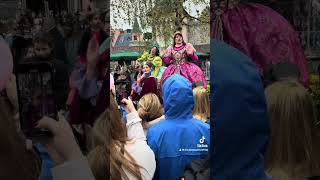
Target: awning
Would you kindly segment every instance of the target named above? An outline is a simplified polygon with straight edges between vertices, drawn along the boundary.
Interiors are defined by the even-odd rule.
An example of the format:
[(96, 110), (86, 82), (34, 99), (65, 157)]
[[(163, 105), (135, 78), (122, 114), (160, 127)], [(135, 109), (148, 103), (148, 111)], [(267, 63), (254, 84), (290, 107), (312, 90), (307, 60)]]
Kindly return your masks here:
[(196, 52), (196, 53), (199, 58), (210, 57), (210, 54), (208, 53)]
[(138, 59), (138, 57), (141, 55), (137, 52), (133, 51), (123, 51), (121, 52), (111, 53), (110, 59), (112, 60), (110, 61), (118, 61), (122, 60), (126, 61), (130, 61)]

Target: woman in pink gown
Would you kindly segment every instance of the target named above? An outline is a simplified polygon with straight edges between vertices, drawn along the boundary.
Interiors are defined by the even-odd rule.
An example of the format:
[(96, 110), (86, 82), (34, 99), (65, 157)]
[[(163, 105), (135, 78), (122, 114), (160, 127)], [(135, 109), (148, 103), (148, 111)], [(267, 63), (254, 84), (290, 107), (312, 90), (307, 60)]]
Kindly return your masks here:
[(179, 74), (183, 76), (187, 79), (195, 86), (201, 85), (205, 88), (207, 87), (206, 83), (206, 79), (205, 76), (203, 72), (198, 66), (193, 63), (189, 61), (189, 59), (194, 62), (199, 61), (199, 59), (197, 55), (196, 56), (196, 51), (192, 44), (188, 43), (185, 42), (181, 33), (177, 31), (174, 35), (174, 40), (173, 45), (167, 48), (166, 52), (166, 56), (163, 60), (164, 64), (168, 66), (163, 73), (161, 80), (161, 84), (166, 78), (174, 74)]
[(252, 60), (257, 66), (262, 77), (263, 76), (264, 70), (267, 65), (275, 65), (285, 63), (291, 64), (295, 66), (299, 69), (300, 77), (300, 81), (306, 86), (308, 86), (309, 82), (307, 67), (307, 62), (302, 48), (300, 44), (298, 34), (286, 19), (270, 8), (259, 4), (242, 2), (239, 0), (214, 0), (211, 7), (211, 38), (221, 40), (236, 48), (251, 58)]

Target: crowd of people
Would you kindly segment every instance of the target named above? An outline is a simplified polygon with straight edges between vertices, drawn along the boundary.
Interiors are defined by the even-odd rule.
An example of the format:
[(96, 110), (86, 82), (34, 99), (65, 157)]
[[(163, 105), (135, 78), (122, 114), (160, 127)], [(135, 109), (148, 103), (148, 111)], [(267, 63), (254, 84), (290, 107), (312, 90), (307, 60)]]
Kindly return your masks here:
[[(109, 49), (104, 47), (104, 43), (109, 40), (109, 35), (104, 28), (105, 17), (98, 10), (87, 16), (90, 26), (83, 32), (77, 55), (76, 63), (71, 69), (63, 55), (62, 42), (58, 42), (60, 29), (56, 21), (50, 22), (44, 20), (46, 31), (42, 33), (37, 33), (30, 39), (26, 52), (17, 56), (13, 45), (3, 39), (2, 43), (7, 65), (3, 65), (6, 69), (7, 76), (2, 84), (1, 93), (4, 117), (4, 124), (10, 126), (4, 133), (10, 132), (10, 136), (17, 139), (11, 147), (20, 149), (21, 158), (10, 165), (12, 169), (22, 164), (16, 166), (15, 162), (26, 159), (25, 173), (29, 167), (34, 168), (27, 178), (24, 174), (23, 179), (70, 179), (63, 173), (71, 173), (69, 168), (73, 166), (80, 168), (91, 168), (79, 173), (75, 172), (74, 178), (82, 174), (84, 178), (90, 176), (96, 179), (118, 178), (129, 179), (176, 179), (183, 175), (185, 167), (194, 160), (203, 159), (208, 156), (210, 144), (209, 117), (209, 96), (205, 89), (206, 85), (205, 76), (199, 67), (192, 62), (199, 60), (192, 45), (183, 41), (182, 33), (175, 33), (173, 40), (173, 45), (167, 49), (167, 55), (164, 61), (159, 57), (159, 47), (153, 47), (150, 51), (147, 58), (138, 59), (141, 68), (137, 68), (134, 82), (129, 85), (124, 92), (128, 96), (119, 96), (118, 84), (119, 80), (128, 80), (127, 71), (122, 69), (120, 74), (115, 79), (108, 69), (108, 60)], [(45, 116), (45, 108), (32, 108), (31, 113), (37, 111), (38, 122), (33, 122), (37, 128), (45, 128), (50, 130), (54, 137), (53, 142), (48, 144), (39, 143), (35, 141), (27, 148), (20, 148), (26, 145), (29, 134), (25, 134), (19, 122), (21, 103), (18, 98), (14, 73), (19, 73), (20, 67), (26, 63), (37, 63), (46, 62), (51, 64), (54, 69), (54, 90), (56, 107), (59, 111), (58, 121), (54, 121), (51, 117)], [(194, 86), (202, 86), (200, 96), (205, 96), (194, 99), (193, 90)], [(8, 171), (0, 177), (16, 179), (20, 174), (13, 178), (14, 173)], [(193, 111), (193, 105), (200, 106), (205, 99), (206, 108)], [(184, 142), (184, 139), (191, 139), (189, 143)], [(41, 96), (36, 91), (34, 96)], [(174, 146), (167, 142), (175, 142)], [(115, 80), (111, 83), (110, 78)], [(64, 147), (63, 143), (69, 144)], [(88, 160), (87, 164), (84, 155)], [(14, 117), (12, 122), (10, 117)]]
[[(83, 32), (90, 28), (90, 22), (88, 16), (91, 12), (83, 13), (76, 12), (74, 13), (68, 13), (64, 11), (60, 13), (55, 14), (47, 15), (46, 16), (41, 13), (37, 14), (30, 10), (26, 10), (19, 14), (18, 14), (14, 22), (8, 22), (7, 24), (3, 24), (4, 28), (4, 31), (0, 32), (3, 39), (9, 44), (12, 51), (14, 57), (14, 61), (15, 65), (28, 54), (30, 47), (32, 47), (32, 41), (43, 34), (50, 35), (55, 46), (54, 51), (55, 56), (59, 59), (70, 65), (70, 68), (72, 68), (76, 62), (75, 60), (77, 55), (78, 48)], [(108, 26), (102, 27), (103, 31), (109, 32)], [(101, 16), (105, 15), (105, 13), (101, 12)], [(105, 17), (103, 17), (103, 18), (105, 22)]]
[[(167, 50), (163, 60), (159, 55), (159, 48), (156, 46), (151, 47), (150, 51), (143, 54), (137, 60), (136, 71), (132, 77), (125, 65), (118, 67), (118, 71), (112, 72), (110, 88), (118, 105), (120, 106), (120, 111), (125, 117), (121, 119), (127, 124), (127, 131), (129, 139), (133, 138), (140, 139), (147, 143), (147, 149), (151, 149), (153, 158), (151, 158), (147, 167), (144, 162), (138, 163), (136, 167), (142, 166), (142, 179), (176, 179), (183, 178), (185, 168), (193, 161), (202, 160), (209, 157), (210, 141), (210, 107), (209, 96), (206, 89), (206, 81), (205, 76), (201, 69), (196, 64), (199, 59), (193, 46), (183, 40), (183, 36), (180, 32), (176, 32), (173, 36), (173, 44)], [(127, 111), (127, 104), (137, 108), (136, 121), (141, 121), (138, 128), (140, 132), (132, 131), (128, 125), (133, 124), (132, 119), (131, 111)], [(137, 162), (141, 161), (140, 157), (143, 153), (136, 155), (132, 152)], [(209, 177), (209, 171), (206, 171), (206, 176)], [(140, 179), (137, 175), (134, 179)], [(125, 98), (124, 102), (120, 100)], [(205, 168), (209, 168), (208, 164)]]
[(88, 26), (87, 19), (86, 19), (84, 14), (79, 12), (71, 13), (64, 11), (57, 13), (54, 15), (52, 11), (50, 11), (49, 15), (46, 15), (41, 12), (37, 13), (32, 11), (28, 9), (24, 9), (20, 14), (17, 14), (16, 18), (12, 21), (2, 21), (5, 22), (1, 25), (4, 26), (9, 26), (5, 28), (8, 31), (1, 32), (1, 35), (5, 37), (11, 35), (13, 30), (14, 31), (18, 34), (27, 38), (32, 37), (39, 33), (47, 24), (48, 19), (55, 19), (59, 24), (63, 25), (67, 25), (74, 30), (78, 31), (86, 29)]
[[(207, 91), (207, 83), (204, 74), (197, 64), (199, 60), (193, 45), (184, 41), (182, 33), (178, 32), (174, 33), (172, 43), (167, 49), (163, 60), (159, 55), (159, 48), (155, 46), (137, 60), (137, 67), (132, 71), (133, 76), (129, 73), (127, 67), (121, 66), (118, 71), (111, 72), (108, 65), (110, 49), (104, 46), (110, 38), (104, 27), (105, 16), (97, 11), (88, 15), (89, 26), (83, 33), (77, 54), (76, 64), (71, 68), (56, 53), (55, 37), (47, 33), (35, 36), (28, 47), (28, 51), (17, 60), (8, 42), (0, 39), (0, 129), (2, 153), (0, 167), (0, 179), (84, 180), (127, 179), (147, 180), (206, 179), (271, 179), (288, 180), (316, 179), (320, 177), (320, 164), (318, 134), (315, 124), (316, 118), (312, 99), (306, 87), (308, 84), (304, 73), (300, 75), (285, 74), (271, 82), (266, 83), (262, 65), (257, 66), (261, 60), (257, 60), (254, 53), (242, 52), (253, 48), (234, 48), (233, 45), (245, 45), (249, 43), (236, 43), (233, 34), (227, 29), (221, 29), (226, 39), (217, 38), (218, 34), (214, 34), (211, 48), (214, 64), (211, 69), (212, 87), (210, 97)], [(57, 121), (47, 116), (40, 117), (35, 128), (49, 129), (53, 136), (43, 141), (30, 141), (24, 132), (19, 121), (20, 109), (15, 73), (19, 70), (14, 66), (32, 62), (48, 62), (55, 69), (54, 88), (58, 110)], [(294, 64), (304, 72), (302, 65), (301, 52), (291, 51)], [(251, 3), (244, 5), (260, 8), (264, 8)]]

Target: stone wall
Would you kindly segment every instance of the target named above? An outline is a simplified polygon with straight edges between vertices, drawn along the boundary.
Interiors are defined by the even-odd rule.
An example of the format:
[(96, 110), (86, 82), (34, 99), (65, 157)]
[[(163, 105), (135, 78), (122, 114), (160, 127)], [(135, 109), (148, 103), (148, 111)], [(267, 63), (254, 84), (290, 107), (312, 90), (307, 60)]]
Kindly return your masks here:
[(190, 25), (188, 29), (188, 42), (194, 45), (198, 52), (204, 52), (202, 53), (210, 52), (210, 25), (208, 24), (202, 24), (196, 21), (192, 21), (194, 22), (189, 22)]

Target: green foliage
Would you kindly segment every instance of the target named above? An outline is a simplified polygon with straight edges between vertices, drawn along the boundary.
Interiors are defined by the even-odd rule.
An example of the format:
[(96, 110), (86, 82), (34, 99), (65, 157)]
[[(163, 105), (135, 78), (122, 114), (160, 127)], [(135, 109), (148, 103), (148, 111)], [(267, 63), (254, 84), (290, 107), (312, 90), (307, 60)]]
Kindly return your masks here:
[(200, 23), (204, 24), (208, 24), (206, 23), (210, 22), (210, 7), (208, 6), (207, 8), (203, 10), (200, 16), (200, 19), (203, 21)]
[(144, 39), (147, 40), (151, 40), (152, 38), (152, 33), (146, 32), (148, 33), (144, 33)]
[[(205, 0), (137, 0), (133, 1), (121, 0), (111, 0), (111, 11), (115, 13), (113, 13), (113, 18), (114, 24), (118, 18), (124, 19), (124, 22), (131, 24), (134, 18), (138, 18), (140, 22), (141, 28), (144, 30), (148, 29), (152, 29), (153, 35), (153, 40), (155, 37), (155, 33), (160, 34), (163, 36), (166, 46), (170, 45), (172, 41), (172, 36), (175, 31), (182, 27), (182, 22), (185, 17), (190, 17), (186, 10), (185, 3), (190, 1), (196, 5), (203, 4), (207, 4), (208, 6), (205, 10), (206, 12), (202, 12), (198, 20), (205, 20), (208, 24), (209, 20), (209, 2), (211, 1)], [(122, 15), (125, 14), (125, 16)]]
[(207, 92), (210, 98), (210, 83), (209, 85), (210, 82), (211, 81), (207, 82)]
[(142, 33), (141, 28), (140, 30), (140, 26), (138, 22), (137, 18), (135, 18), (132, 31), (134, 33)]
[(315, 106), (315, 108), (317, 112), (317, 121), (319, 124), (320, 120), (320, 80), (318, 75), (310, 75), (310, 83), (311, 95), (313, 99)]

